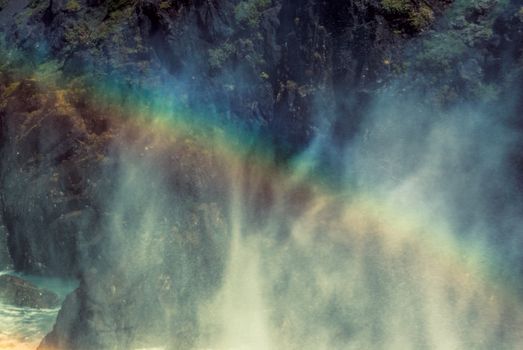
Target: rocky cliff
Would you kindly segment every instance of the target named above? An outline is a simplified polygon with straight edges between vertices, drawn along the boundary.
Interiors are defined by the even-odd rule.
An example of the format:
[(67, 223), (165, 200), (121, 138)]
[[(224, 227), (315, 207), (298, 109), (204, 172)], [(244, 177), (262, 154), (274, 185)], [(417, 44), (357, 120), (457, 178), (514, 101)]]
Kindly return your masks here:
[[(197, 146), (203, 137), (184, 132), (176, 135), (158, 133), (152, 120), (132, 117), (137, 106), (154, 110), (155, 94), (175, 100), (190, 115), (213, 115), (204, 121), (209, 129), (232, 128), (272, 146), (272, 162), (284, 168), (320, 135), (331, 135), (334, 148), (345, 146), (360, 129), (361, 121), (377, 94), (391, 90), (398, 99), (415, 94), (420, 108), (444, 110), (461, 103), (484, 103), (492, 113), (521, 133), (523, 15), (519, 1), (377, 0), (346, 1), (214, 0), (129, 0), (109, 1), (87, 0), (51, 0), (11, 1), (0, 1), (1, 62), (0, 83), (0, 245), (4, 226), (8, 252), (16, 270), (46, 275), (75, 276), (81, 280), (80, 287), (66, 299), (53, 332), (43, 341), (41, 349), (95, 349), (124, 348), (150, 342), (169, 343), (176, 349), (190, 348), (198, 328), (196, 316), (198, 303), (212, 295), (221, 280), (231, 224), (223, 198), (230, 196), (230, 171), (222, 153)], [(514, 154), (514, 178), (523, 168), (521, 154)], [(173, 339), (157, 341), (167, 328)], [(338, 161), (326, 155), (326, 168)], [(151, 221), (161, 227), (151, 231)], [(136, 95), (147, 101), (136, 104)], [(0, 246), (0, 265), (5, 255)], [(156, 321), (144, 324), (141, 318)]]

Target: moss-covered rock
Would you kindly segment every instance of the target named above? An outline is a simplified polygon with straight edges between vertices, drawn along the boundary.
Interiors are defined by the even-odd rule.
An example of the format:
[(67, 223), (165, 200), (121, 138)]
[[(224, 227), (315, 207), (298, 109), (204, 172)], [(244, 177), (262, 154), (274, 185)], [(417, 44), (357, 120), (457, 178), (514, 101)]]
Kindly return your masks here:
[(75, 12), (80, 10), (81, 8), (81, 7), (80, 3), (76, 0), (68, 0), (65, 6), (65, 9), (68, 11)]
[(414, 0), (381, 0), (381, 8), (384, 12), (385, 16), (390, 20), (392, 25), (397, 32), (402, 33), (418, 33), (428, 28), (434, 21), (436, 17), (435, 10), (431, 7), (431, 3), (429, 2)]
[(449, 8), (445, 16), (434, 28), (433, 32), (423, 36), (416, 42), (412, 46), (403, 60), (411, 67), (409, 76), (415, 82), (412, 86), (427, 92), (428, 102), (440, 106), (448, 106), (466, 101), (494, 101), (499, 97), (504, 83), (495, 80), (501, 76), (492, 74), (490, 65), (499, 58), (493, 58), (499, 55), (499, 45), (506, 33), (496, 32), (496, 24), (505, 12), (512, 12), (511, 18), (517, 18), (517, 7), (508, 5), (505, 1), (487, 0), (476, 2), (457, 0)]
[(262, 12), (268, 8), (271, 4), (271, 0), (249, 0), (245, 1), (241, 1), (235, 6), (234, 11), (235, 18), (239, 23), (255, 28), (259, 25)]

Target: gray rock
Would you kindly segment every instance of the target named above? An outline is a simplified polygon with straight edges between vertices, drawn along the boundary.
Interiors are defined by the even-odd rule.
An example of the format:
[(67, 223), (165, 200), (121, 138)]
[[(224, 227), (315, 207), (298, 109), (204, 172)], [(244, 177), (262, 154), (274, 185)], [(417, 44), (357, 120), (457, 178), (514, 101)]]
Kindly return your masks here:
[(57, 308), (60, 304), (60, 299), (55, 293), (38, 287), (21, 278), (10, 275), (0, 275), (0, 300), (4, 303), (10, 304), (21, 307), (40, 308)]
[(0, 270), (7, 270), (11, 268), (12, 268), (12, 261), (10, 256), (9, 253), (7, 245), (7, 232), (4, 226), (0, 223)]

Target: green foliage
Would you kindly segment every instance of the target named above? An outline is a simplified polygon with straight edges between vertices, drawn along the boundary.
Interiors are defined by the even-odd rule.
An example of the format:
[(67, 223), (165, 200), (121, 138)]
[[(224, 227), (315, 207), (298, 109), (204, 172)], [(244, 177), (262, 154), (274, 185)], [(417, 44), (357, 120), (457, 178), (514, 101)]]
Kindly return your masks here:
[(81, 7), (79, 3), (75, 0), (69, 0), (66, 4), (65, 8), (69, 11), (75, 11), (73, 12), (79, 11)]
[(87, 23), (83, 21), (78, 22), (72, 25), (65, 26), (64, 31), (64, 38), (67, 43), (72, 46), (82, 45), (91, 46), (94, 44), (92, 42), (94, 37), (93, 32)]
[(137, 4), (137, 0), (113, 0), (108, 2), (109, 4), (108, 8), (109, 12), (120, 10), (127, 7), (132, 7)]
[(37, 80), (49, 82), (49, 83), (53, 82), (57, 82), (60, 77), (60, 70), (61, 66), (59, 60), (50, 60), (38, 65), (35, 70), (34, 75), (37, 79)]
[(388, 12), (398, 14), (408, 14), (408, 13), (411, 9), (411, 5), (410, 0), (382, 0), (381, 4), (384, 9)]
[(452, 66), (463, 54), (467, 49), (462, 37), (459, 36), (454, 33), (449, 32), (444, 34), (434, 35), (431, 39), (424, 42), (423, 47), (421, 51), (416, 58), (420, 67), (438, 70), (446, 70)]
[(209, 66), (213, 69), (220, 69), (227, 60), (233, 55), (235, 51), (235, 47), (230, 43), (227, 42), (216, 48), (208, 50), (209, 58)]
[(433, 22), (434, 18), (434, 14), (431, 8), (424, 4), (423, 4), (415, 11), (410, 11), (409, 16), (409, 21), (412, 26), (418, 31), (422, 30), (428, 26)]
[[(501, 6), (498, 6), (505, 0), (480, 0), (476, 2), (471, 2), (467, 0), (457, 0), (449, 10), (447, 18), (451, 26), (449, 29), (440, 31), (436, 34), (428, 37), (423, 42), (422, 48), (416, 59), (417, 64), (421, 69), (430, 68), (442, 72), (451, 70), (458, 62), (462, 61), (466, 52), (489, 39), (493, 34), (493, 25), (495, 16)], [(483, 14), (477, 19), (469, 22), (467, 19), (469, 13), (479, 13)]]
[(247, 0), (245, 1), (241, 1), (236, 5), (235, 10), (235, 18), (239, 23), (244, 24), (252, 28), (258, 27), (262, 12), (266, 9), (271, 5), (271, 0)]
[[(417, 32), (421, 31), (432, 23), (434, 19), (434, 14), (431, 8), (427, 4), (415, 2), (411, 0), (382, 0), (381, 5), (386, 13), (397, 18), (403, 19), (410, 28)], [(401, 33), (405, 28), (400, 28), (399, 32)]]
[(494, 18), (499, 12), (505, 6), (509, 0), (477, 0), (473, 1), (467, 0), (455, 0), (452, 5), (448, 10), (445, 15), (449, 19), (447, 20), (453, 21), (474, 12), (483, 13), (483, 16), (480, 16), (480, 20), (490, 18)]
[(446, 11), (444, 26), (435, 33), (424, 37), (409, 64), (430, 89), (433, 102), (443, 106), (449, 105), (463, 98), (485, 102), (498, 100), (500, 93), (500, 87), (495, 83), (488, 83), (484, 81), (482, 62), (485, 46), (493, 36), (495, 20), (504, 9), (507, 0), (480, 0), (476, 1), (464, 0), (456, 0)]
[(161, 1), (159, 5), (159, 8), (163, 10), (169, 9), (172, 5), (170, 2), (171, 1), (163, 0), (165, 1)]

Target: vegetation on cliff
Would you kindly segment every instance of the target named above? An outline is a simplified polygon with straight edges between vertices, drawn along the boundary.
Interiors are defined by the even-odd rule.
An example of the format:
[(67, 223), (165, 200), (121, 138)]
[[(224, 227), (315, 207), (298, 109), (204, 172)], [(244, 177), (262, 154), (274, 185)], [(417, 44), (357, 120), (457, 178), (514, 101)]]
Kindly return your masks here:
[[(317, 252), (299, 251), (301, 242), (280, 248), (293, 235), (291, 218), (301, 221), (306, 214), (315, 189), (299, 185), (302, 178), (323, 176), (317, 187), (341, 181), (367, 151), (378, 165), (366, 174), (373, 178), (399, 167), (387, 148), (372, 154), (374, 145), (394, 137), (399, 124), (417, 114), (416, 125), (422, 130), (437, 117), (453, 118), (464, 105), (485, 105), (489, 117), (499, 112), (501, 121), (514, 126), (514, 133), (523, 128), (516, 112), (522, 108), (523, 32), (522, 7), (514, 1), (425, 0), (305, 1), (254, 0), (238, 1), (73, 0), (63, 1), (34, 0), (19, 8), (21, 2), (0, 0), (0, 219), (0, 242), (7, 241), (9, 258), (16, 269), (44, 275), (77, 276), (82, 285), (67, 298), (54, 330), (41, 346), (102, 349), (156, 340), (169, 332), (179, 348), (190, 348), (198, 330), (199, 303), (214, 294), (225, 271), (225, 257), (239, 202), (253, 211), (243, 218), (259, 230), (271, 227), (264, 221), (272, 214), (265, 207), (281, 209), (285, 214), (263, 245), (284, 266), (290, 250), (307, 271), (315, 271), (314, 254), (329, 261), (327, 271), (339, 269), (328, 253), (339, 249), (317, 237)], [(302, 315), (327, 321), (325, 332), (338, 346), (358, 330), (351, 316), (364, 313), (358, 306), (336, 309), (336, 294), (324, 305), (315, 302), (314, 294), (326, 291), (306, 279), (290, 282), (283, 270), (272, 290), (274, 299), (294, 309), (295, 313), (275, 312), (277, 325), (301, 340), (313, 332), (310, 326), (300, 329), (294, 325)], [(336, 227), (337, 199), (313, 222), (321, 233), (327, 227), (341, 233), (346, 228)], [(306, 291), (306, 309), (286, 296), (291, 282)], [(394, 108), (380, 108), (380, 99), (388, 99), (411, 108), (396, 119)], [(299, 167), (290, 184), (280, 184), (281, 172)], [(423, 157), (402, 143), (396, 147), (409, 149), (407, 167)], [(357, 154), (343, 153), (352, 143), (364, 143)], [(430, 134), (404, 136), (406, 144), (417, 138), (434, 137)], [(235, 162), (235, 151), (248, 159), (247, 165)], [(223, 139), (242, 147), (221, 149)], [(320, 163), (311, 176), (309, 157)], [(327, 136), (331, 138), (327, 148), (316, 147)], [(517, 164), (523, 164), (520, 155), (508, 155)], [(379, 258), (370, 265), (387, 266)], [(372, 117), (382, 123), (372, 129)], [(272, 164), (268, 167), (257, 167), (258, 162)]]

